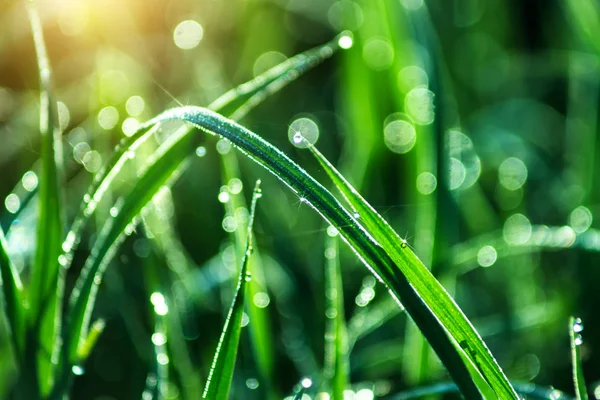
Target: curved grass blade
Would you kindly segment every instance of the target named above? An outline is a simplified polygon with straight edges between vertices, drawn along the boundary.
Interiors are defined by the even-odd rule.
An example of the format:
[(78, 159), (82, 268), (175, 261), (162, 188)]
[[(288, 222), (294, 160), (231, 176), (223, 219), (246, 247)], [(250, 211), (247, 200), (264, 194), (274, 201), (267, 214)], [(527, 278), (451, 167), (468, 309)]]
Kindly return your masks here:
[[(343, 238), (375, 276), (386, 284), (395, 297), (400, 300), (421, 330), (466, 396), (470, 398), (482, 398), (478, 388), (474, 383), (462, 357), (466, 357), (448, 335), (438, 319), (425, 304), (423, 299), (398, 268), (395, 262), (373, 238), (339, 202), (333, 195), (300, 167), (279, 150), (254, 133), (235, 123), (207, 109), (189, 106), (169, 110), (142, 125), (139, 129), (147, 129), (157, 123), (172, 120), (180, 120), (187, 121), (203, 131), (218, 135), (229, 140), (245, 154), (275, 175), (341, 233)], [(512, 393), (506, 399), (516, 398)], [(414, 254), (412, 262), (418, 262)], [(439, 283), (432, 277), (434, 285)], [(469, 342), (465, 341), (467, 349)]]
[(60, 181), (61, 140), (58, 125), (57, 105), (52, 92), (51, 71), (44, 42), (42, 26), (37, 12), (32, 4), (28, 4), (28, 13), (37, 57), (41, 90), (40, 95), (41, 170), (39, 182), (38, 219), (35, 256), (29, 288), (29, 327), (40, 343), (30, 345), (37, 347), (37, 359), (38, 377), (42, 393), (46, 393), (50, 388), (53, 365), (51, 358), (58, 348), (60, 341), (56, 340), (60, 322), (60, 309), (57, 289), (62, 286), (59, 261), (63, 231), (61, 216), (61, 201), (62, 197)]
[[(235, 121), (241, 119), (251, 110), (271, 95), (326, 59), (332, 56), (340, 47), (339, 43), (342, 38), (347, 37), (350, 33), (344, 32), (326, 44), (317, 47), (295, 56), (268, 70), (252, 80), (242, 84), (222, 95), (208, 106), (210, 110), (221, 112), (229, 106), (244, 97), (251, 96), (248, 100), (237, 109), (232, 117)], [(95, 211), (98, 204), (123, 166), (129, 159), (128, 154), (135, 151), (150, 137), (155, 133), (154, 129), (149, 131), (139, 130), (129, 137), (122, 139), (120, 143), (115, 149), (109, 160), (95, 176), (83, 199), (79, 211), (63, 244), (63, 249), (66, 254), (67, 269), (73, 259), (72, 254), (81, 239), (82, 232), (88, 220)], [(189, 133), (192, 128), (187, 126), (180, 129), (179, 135)]]
[(582, 319), (578, 318), (570, 317), (569, 322), (569, 331), (572, 360), (572, 370), (576, 396), (577, 400), (587, 400), (588, 396), (584, 378), (580, 350), (580, 346), (584, 343), (581, 334), (583, 327)]
[(252, 229), (255, 213), (257, 200), (262, 196), (260, 186), (260, 182), (258, 180), (254, 189), (248, 225), (248, 229), (245, 254), (242, 262), (237, 289), (224, 326), (214, 357), (203, 395), (203, 398), (214, 399), (227, 399), (234, 371), (241, 332), (242, 327), (241, 323), (244, 309), (246, 283), (249, 279), (248, 270), (248, 263), (252, 250)]
[[(75, 362), (78, 349), (84, 341), (87, 335), (87, 328), (93, 307), (98, 286), (102, 278), (102, 274), (125, 234), (132, 232), (135, 218), (159, 190), (170, 179), (187, 155), (190, 144), (190, 136), (181, 137), (174, 134), (149, 160), (149, 166), (130, 191), (114, 209), (113, 216), (104, 227), (90, 254), (71, 294), (65, 323), (64, 342), (69, 348), (68, 352), (69, 362)], [(165, 147), (169, 149), (168, 153), (164, 152)]]
[[(455, 393), (459, 391), (455, 383), (449, 382), (445, 382), (411, 389), (386, 398), (389, 400), (409, 400), (444, 394)], [(525, 383), (511, 382), (517, 393), (531, 399), (548, 400), (560, 399), (565, 400), (575, 400), (575, 399), (558, 390), (551, 387), (543, 387), (535, 385), (531, 383)]]
[(7, 252), (7, 245), (3, 230), (0, 227), (0, 275), (2, 279), (2, 287), (3, 305), (10, 331), (9, 335), (11, 339), (17, 365), (21, 365), (23, 360), (25, 333), (25, 312), (23, 300), (23, 289), (19, 274), (12, 262)]
[(337, 237), (329, 235), (326, 240), (326, 247), (325, 254), (326, 258), (325, 273), (326, 319), (324, 377), (329, 383), (333, 400), (343, 400), (345, 391), (349, 383), (349, 362), (348, 339), (345, 317), (343, 289)]
[[(401, 271), (415, 288), (423, 300), (455, 342), (464, 350), (464, 354), (479, 371), (499, 398), (508, 399), (517, 397), (511, 385), (489, 350), (475, 329), (451, 297), (399, 235), (391, 227), (364, 199), (320, 152), (313, 146), (308, 146), (311, 151), (353, 209), (356, 215), (386, 252), (395, 262)], [(446, 365), (450, 373), (452, 366)], [(485, 387), (480, 390), (485, 391)]]

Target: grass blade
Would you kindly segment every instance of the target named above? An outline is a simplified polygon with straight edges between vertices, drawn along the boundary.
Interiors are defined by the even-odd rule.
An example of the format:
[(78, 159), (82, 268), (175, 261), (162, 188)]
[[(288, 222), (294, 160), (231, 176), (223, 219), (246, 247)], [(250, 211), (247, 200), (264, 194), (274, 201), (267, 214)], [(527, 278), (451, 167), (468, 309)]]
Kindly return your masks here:
[(37, 338), (38, 344), (30, 344), (37, 347), (37, 365), (40, 385), (42, 393), (46, 393), (50, 388), (52, 371), (51, 357), (57, 349), (55, 347), (59, 342), (56, 338), (59, 327), (60, 310), (57, 287), (61, 288), (59, 269), (59, 258), (63, 236), (61, 216), (61, 200), (62, 196), (60, 182), (61, 139), (58, 124), (57, 104), (52, 94), (51, 71), (45, 47), (41, 22), (33, 5), (29, 3), (28, 10), (38, 63), (41, 90), (40, 95), (41, 171), (39, 182), (38, 223), (37, 228), (35, 257), (29, 289), (30, 316), (29, 321), (30, 329)]
[[(397, 267), (396, 262), (402, 262), (402, 259), (395, 261), (384, 250), (331, 193), (300, 167), (279, 150), (254, 133), (214, 112), (203, 108), (189, 106), (168, 110), (143, 125), (139, 129), (147, 129), (155, 124), (170, 120), (181, 120), (186, 121), (206, 132), (218, 135), (229, 140), (245, 154), (275, 175), (305, 202), (315, 209), (324, 219), (338, 229), (344, 239), (375, 276), (386, 284), (396, 298), (400, 300), (438, 354), (465, 395), (471, 398), (481, 398), (478, 386), (474, 383), (462, 357), (467, 357), (457, 343), (447, 336), (446, 331), (436, 316), (424, 302), (423, 298)], [(473, 334), (463, 342), (465, 352), (470, 349)], [(514, 391), (507, 389), (505, 399), (516, 398)], [(432, 276), (427, 283), (431, 285), (441, 287)], [(457, 307), (442, 288), (441, 294), (445, 296), (457, 310)], [(412, 263), (419, 263), (414, 253)], [(417, 275), (416, 280), (417, 284), (421, 277)], [(415, 279), (414, 272), (410, 276)]]
[(324, 377), (328, 380), (333, 400), (343, 400), (345, 391), (349, 383), (348, 337), (345, 318), (343, 288), (339, 257), (337, 236), (328, 236), (326, 242), (325, 258), (326, 256), (325, 275), (326, 314), (325, 356), (324, 365)]
[[(313, 146), (308, 147), (332, 180), (352, 207), (356, 217), (362, 221), (367, 229), (393, 260), (417, 291), (427, 306), (435, 315), (452, 339), (464, 349), (464, 353), (477, 368), (499, 398), (517, 398), (514, 390), (489, 350), (473, 326), (443, 287), (407, 245), (405, 240), (400, 237), (383, 218), (379, 215), (320, 152)], [(451, 366), (445, 365), (452, 374)]]
[[(340, 47), (339, 40), (349, 35), (348, 33), (342, 33), (328, 43), (299, 54), (270, 69), (257, 77), (230, 90), (210, 104), (208, 108), (214, 111), (222, 112), (245, 97), (250, 98), (233, 112), (232, 119), (239, 120), (269, 96), (288, 84), (307, 71), (333, 55)], [(129, 137), (123, 139), (115, 149), (109, 160), (95, 176), (83, 199), (79, 211), (63, 244), (63, 248), (66, 254), (67, 268), (72, 260), (72, 254), (78, 244), (88, 220), (93, 215), (99, 202), (110, 188), (112, 183), (125, 163), (130, 159), (129, 154), (136, 151), (155, 131), (139, 130)], [(182, 127), (179, 134), (188, 134), (192, 127)]]
[(587, 391), (584, 378), (580, 351), (580, 347), (583, 343), (581, 333), (583, 329), (583, 324), (581, 319), (579, 318), (570, 317), (569, 322), (569, 331), (572, 360), (572, 370), (576, 396), (577, 400), (587, 400), (588, 398)]
[(22, 359), (24, 351), (25, 329), (25, 311), (23, 301), (23, 289), (18, 272), (14, 266), (7, 252), (7, 245), (4, 233), (0, 227), (0, 275), (2, 279), (2, 286), (3, 304), (7, 320), (10, 330), (9, 336), (11, 337), (13, 349), (17, 365), (21, 365), (23, 361)]
[(252, 229), (255, 213), (257, 200), (262, 196), (260, 186), (260, 181), (257, 181), (254, 191), (248, 225), (248, 231), (246, 245), (246, 250), (242, 262), (237, 289), (224, 326), (216, 351), (203, 395), (203, 398), (214, 399), (224, 399), (228, 397), (229, 390), (234, 371), (240, 336), (242, 327), (241, 323), (244, 309), (246, 283), (249, 279), (247, 271), (249, 261), (252, 250)]

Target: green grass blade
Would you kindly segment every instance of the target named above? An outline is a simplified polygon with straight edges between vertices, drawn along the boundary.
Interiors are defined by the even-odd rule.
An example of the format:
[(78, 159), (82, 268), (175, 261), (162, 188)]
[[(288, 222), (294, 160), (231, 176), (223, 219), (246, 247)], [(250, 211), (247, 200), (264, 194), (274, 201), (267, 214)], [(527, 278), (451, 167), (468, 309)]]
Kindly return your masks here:
[(59, 342), (55, 339), (59, 329), (60, 308), (57, 288), (61, 288), (59, 258), (63, 236), (63, 230), (61, 218), (61, 201), (62, 197), (60, 181), (61, 140), (58, 125), (57, 105), (52, 92), (51, 71), (45, 47), (41, 23), (34, 6), (30, 3), (28, 10), (38, 63), (41, 90), (40, 95), (41, 169), (38, 193), (38, 219), (35, 258), (28, 289), (30, 310), (29, 324), (31, 331), (37, 335), (38, 344), (31, 344), (37, 348), (40, 387), (43, 393), (50, 389), (52, 368), (51, 358)]
[(349, 364), (348, 337), (345, 316), (342, 278), (339, 257), (338, 241), (336, 236), (328, 236), (326, 242), (325, 288), (326, 302), (326, 323), (325, 346), (324, 377), (328, 380), (333, 400), (343, 400), (345, 391), (349, 384)]
[[(480, 393), (463, 361), (463, 351), (448, 335), (438, 319), (426, 305), (423, 298), (397, 267), (396, 263), (372, 237), (340, 203), (333, 195), (300, 167), (279, 150), (254, 133), (214, 112), (203, 108), (189, 106), (168, 110), (143, 125), (139, 129), (147, 129), (155, 124), (170, 120), (180, 120), (187, 121), (205, 132), (219, 135), (229, 140), (245, 154), (275, 175), (305, 202), (315, 209), (323, 218), (339, 230), (343, 238), (376, 277), (386, 284), (396, 298), (400, 300), (435, 350), (465, 395), (471, 398), (482, 398)], [(465, 351), (470, 348), (470, 341), (464, 341)], [(506, 390), (511, 395), (504, 398), (516, 398), (513, 391)], [(429, 283), (441, 287), (433, 277)], [(414, 263), (419, 263), (413, 253)], [(443, 289), (441, 294), (449, 298)]]
[[(484, 342), (472, 325), (443, 287), (407, 245), (405, 240), (401, 238), (391, 227), (362, 197), (345, 179), (325, 157), (313, 146), (309, 146), (311, 151), (354, 210), (356, 215), (392, 259), (396, 261), (397, 266), (415, 288), (429, 309), (434, 313), (453, 340), (463, 348), (464, 353), (477, 368), (499, 398), (517, 398), (516, 393)], [(452, 374), (451, 366), (446, 365)], [(480, 389), (486, 392), (486, 387)]]
[(18, 272), (14, 266), (7, 252), (7, 245), (4, 233), (0, 227), (0, 275), (2, 279), (2, 288), (3, 304), (7, 320), (10, 330), (9, 336), (11, 337), (13, 349), (18, 366), (23, 363), (22, 357), (24, 352), (25, 328), (25, 312), (23, 300), (23, 289)]
[(580, 346), (582, 345), (583, 341), (581, 334), (583, 328), (583, 324), (580, 318), (569, 317), (569, 331), (572, 360), (572, 370), (576, 396), (577, 400), (587, 400), (588, 396), (584, 378), (580, 350)]
[(255, 213), (257, 200), (262, 196), (260, 186), (260, 181), (257, 181), (254, 191), (248, 225), (248, 229), (246, 245), (246, 249), (242, 263), (238, 280), (238, 284), (216, 351), (203, 395), (203, 398), (214, 399), (227, 399), (234, 371), (237, 354), (242, 327), (241, 323), (244, 309), (246, 283), (249, 279), (248, 270), (248, 263), (252, 250), (252, 229)]
[[(207, 107), (213, 111), (222, 112), (233, 104), (239, 102), (241, 98), (250, 97), (239, 108), (235, 109), (232, 119), (237, 120), (241, 119), (252, 109), (262, 102), (268, 97), (290, 83), (301, 75), (333, 55), (340, 47), (339, 43), (340, 39), (349, 35), (348, 33), (343, 33), (327, 43), (299, 54), (270, 69), (252, 80), (248, 81), (225, 93)], [(122, 139), (109, 160), (94, 177), (93, 181), (85, 194), (78, 213), (68, 234), (62, 246), (66, 254), (67, 268), (73, 259), (73, 252), (81, 239), (82, 233), (89, 219), (94, 213), (99, 202), (111, 186), (114, 180), (125, 163), (130, 159), (129, 154), (136, 151), (155, 131), (140, 130), (128, 137)], [(189, 127), (182, 127), (180, 133), (187, 133), (193, 128)]]
[[(135, 218), (159, 190), (170, 179), (187, 155), (190, 147), (190, 137), (174, 135), (169, 138), (164, 147), (158, 150), (148, 162), (149, 167), (135, 183), (132, 189), (112, 211), (112, 217), (105, 225), (86, 262), (69, 300), (64, 337), (65, 345), (69, 346), (68, 354), (69, 362), (77, 362), (76, 354), (87, 336), (87, 328), (95, 300), (96, 293), (106, 267), (124, 236), (124, 234), (133, 230)], [(169, 149), (168, 153), (163, 152), (165, 147)]]

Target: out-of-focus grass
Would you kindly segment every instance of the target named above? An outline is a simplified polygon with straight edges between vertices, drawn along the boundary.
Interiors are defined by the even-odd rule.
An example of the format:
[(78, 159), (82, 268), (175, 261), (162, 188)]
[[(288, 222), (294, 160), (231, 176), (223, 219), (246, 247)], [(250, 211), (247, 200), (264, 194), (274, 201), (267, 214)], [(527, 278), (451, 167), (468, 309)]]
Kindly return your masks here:
[[(292, 155), (319, 178), (325, 175), (305, 152), (297, 153), (288, 138), (288, 126), (302, 117), (315, 122), (319, 133), (318, 147), (397, 230), (453, 296), (480, 333), (511, 380), (533, 382), (574, 394), (565, 323), (570, 315), (579, 315), (586, 323), (585, 340), (580, 349), (583, 370), (593, 394), (598, 381), (598, 325), (595, 316), (600, 238), (596, 219), (599, 209), (597, 125), (598, 91), (597, 8), (593, 1), (568, 1), (552, 4), (471, 0), (464, 2), (368, 1), (132, 2), (37, 2), (53, 71), (58, 122), (62, 135), (67, 196), (62, 206), (70, 224), (92, 176), (134, 124), (178, 104), (207, 105), (227, 90), (300, 51), (327, 41), (346, 28), (354, 32), (354, 46), (269, 98), (240, 121)], [(182, 154), (199, 150), (172, 188), (153, 201), (153, 209), (118, 251), (100, 288), (92, 321), (102, 318), (107, 324), (74, 382), (73, 398), (138, 398), (157, 366), (151, 334), (166, 331), (165, 398), (194, 398), (208, 373), (236, 275), (236, 253), (230, 216), (242, 227), (246, 214), (231, 202), (219, 203), (217, 197), (229, 182), (213, 140), (182, 145)], [(291, 388), (305, 376), (320, 382), (326, 331), (323, 262), (325, 228), (313, 212), (244, 158), (238, 158), (242, 195), (259, 176), (267, 192), (257, 216), (256, 238), (265, 275), (264, 287), (252, 295), (271, 326), (274, 393), (292, 394)], [(0, 4), (0, 164), (5, 172), (0, 188), (5, 207), (0, 217), (11, 262), (27, 286), (33, 262), (37, 196), (34, 188), (41, 178), (36, 59), (23, 3), (11, 1)], [(449, 379), (405, 314), (387, 304), (384, 287), (369, 280), (352, 255), (341, 246), (339, 252), (349, 337), (350, 391), (384, 396), (409, 392), (415, 386)], [(111, 209), (111, 202), (134, 187), (138, 169), (172, 129), (165, 126), (122, 172), (100, 206), (93, 226), (85, 231), (65, 283), (68, 291)], [(243, 329), (231, 398), (263, 398), (266, 385), (253, 344)], [(9, 344), (20, 339), (0, 330), (0, 397), (8, 397), (16, 377)], [(197, 21), (203, 29), (198, 45), (188, 50), (175, 46), (174, 34), (180, 22)], [(162, 292), (170, 312), (162, 318), (151, 312), (150, 296)], [(187, 23), (189, 36), (198, 39), (198, 26)], [(313, 398), (319, 385), (304, 391)], [(448, 389), (440, 396), (454, 397)]]

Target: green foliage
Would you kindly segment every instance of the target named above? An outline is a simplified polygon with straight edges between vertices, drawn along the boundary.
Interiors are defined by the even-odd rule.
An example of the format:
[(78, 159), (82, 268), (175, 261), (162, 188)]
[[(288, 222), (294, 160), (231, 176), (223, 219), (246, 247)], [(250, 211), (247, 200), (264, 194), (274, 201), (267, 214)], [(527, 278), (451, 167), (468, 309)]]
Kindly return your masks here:
[[(600, 235), (593, 216), (598, 214), (598, 103), (600, 88), (598, 5), (591, 0), (565, 1), (558, 5), (515, 4), (486, 0), (451, 4), (416, 1), (337, 1), (169, 2), (139, 9), (134, 2), (58, 5), (42, 0), (1, 4), (0, 62), (0, 162), (6, 175), (0, 185), (7, 212), (0, 213), (0, 270), (3, 316), (0, 320), (0, 397), (30, 399), (94, 398), (193, 399), (291, 399), (394, 398), (570, 398), (564, 391), (574, 391), (567, 370), (571, 368), (576, 398), (587, 399), (586, 380), (597, 386), (597, 334), (582, 339), (581, 319), (569, 319), (571, 362), (567, 363), (564, 322), (570, 314), (582, 315), (591, 334), (597, 330), (594, 312)], [(247, 184), (260, 178), (268, 194), (257, 211), (258, 183), (249, 208)]]

